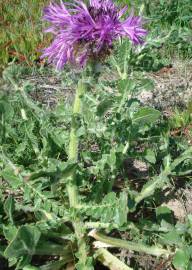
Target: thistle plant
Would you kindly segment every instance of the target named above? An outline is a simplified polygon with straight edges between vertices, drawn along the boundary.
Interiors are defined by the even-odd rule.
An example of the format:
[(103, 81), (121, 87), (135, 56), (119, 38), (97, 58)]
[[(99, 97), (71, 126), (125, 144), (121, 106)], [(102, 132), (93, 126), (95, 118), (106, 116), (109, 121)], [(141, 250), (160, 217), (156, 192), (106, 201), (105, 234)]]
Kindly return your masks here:
[[(140, 17), (134, 16), (133, 12), (127, 17), (128, 7), (119, 8), (111, 1), (91, 1), (84, 3), (79, 0), (71, 3), (52, 3), (44, 9), (44, 20), (50, 24), (45, 32), (51, 32), (53, 39), (52, 44), (43, 50), (43, 56), (60, 71), (69, 65), (63, 72), (65, 86), (70, 85), (70, 89), (76, 89), (73, 103), (66, 101), (65, 106), (62, 100), (50, 110), (38, 105), (28, 94), (33, 89), (29, 82), (19, 83), (18, 74), (24, 74), (24, 67), (11, 66), (3, 72), (3, 77), (13, 85), (14, 93), (0, 97), (0, 179), (2, 183), (0, 193), (0, 268), (6, 269), (1, 263), (3, 258), (3, 265), (9, 262), (9, 267), (20, 270), (47, 270), (76, 269), (81, 270), (98, 269), (98, 261), (110, 269), (126, 270), (142, 268), (142, 263), (134, 259), (145, 254), (153, 261), (152, 267), (157, 260), (156, 268), (167, 263), (167, 270), (172, 262), (175, 269), (187, 269), (191, 259), (191, 229), (192, 219), (190, 214), (184, 224), (175, 224), (169, 209), (162, 205), (157, 192), (167, 190), (171, 182), (177, 177), (191, 174), (192, 148), (184, 146), (179, 142), (179, 147), (176, 152), (177, 139), (169, 139), (170, 134), (157, 109), (141, 106), (135, 98), (131, 98), (131, 93), (140, 88), (147, 89), (150, 80), (132, 79), (135, 74), (129, 74), (131, 60), (135, 46), (143, 43), (147, 32), (143, 27), (144, 20)], [(132, 174), (133, 165), (128, 163), (130, 159), (139, 162), (143, 160), (147, 174), (142, 178)], [(106, 72), (99, 78), (98, 68), (103, 65), (105, 71), (110, 67), (111, 75)], [(103, 64), (109, 55), (108, 65)], [(123, 249), (121, 260), (118, 253)]]
[(143, 43), (143, 38), (146, 36), (147, 32), (142, 26), (144, 22), (142, 18), (138, 16), (134, 16), (133, 11), (131, 13), (127, 18), (123, 19), (127, 11), (127, 7), (120, 9), (110, 0), (90, 0), (87, 5), (83, 2), (78, 0), (71, 3), (65, 3), (61, 2), (60, 4), (53, 3), (44, 9), (44, 19), (52, 24), (50, 27), (46, 29), (46, 32), (50, 32), (54, 35), (54, 39), (51, 45), (44, 50), (42, 57), (47, 57), (49, 62), (55, 63), (57, 69), (62, 69), (67, 62), (84, 67), (91, 60), (99, 62), (109, 54), (112, 50), (114, 41), (122, 37), (126, 37), (130, 39), (134, 45)]
[[(42, 58), (48, 58), (48, 62), (54, 64), (59, 71), (68, 63), (78, 68), (85, 69), (89, 64), (93, 67), (97, 64), (104, 61), (107, 56), (112, 53), (114, 41), (123, 37), (129, 38), (131, 42), (135, 45), (143, 43), (143, 39), (148, 32), (142, 27), (143, 23), (143, 19), (138, 16), (134, 16), (133, 12), (126, 18), (127, 6), (119, 8), (110, 0), (89, 0), (88, 4), (78, 0), (71, 3), (63, 3), (61, 0), (60, 4), (52, 3), (44, 9), (44, 14), (43, 19), (51, 24), (45, 31), (52, 33), (54, 37), (52, 44), (43, 50)], [(78, 269), (92, 269), (87, 256), (88, 251), (84, 237), (85, 231), (82, 219), (78, 212), (78, 206), (80, 203), (78, 197), (78, 191), (76, 181), (75, 172), (72, 172), (67, 181), (67, 188), (70, 206), (74, 211), (74, 217), (73, 224), (78, 245), (78, 259), (79, 257)], [(78, 83), (74, 103), (68, 154), (68, 160), (74, 162), (78, 162), (78, 136), (77, 131), (80, 125), (79, 116), (81, 115), (82, 97), (87, 89), (82, 77)], [(92, 75), (94, 78), (94, 68), (92, 68)]]
[[(44, 9), (43, 18), (49, 25), (46, 30), (53, 38), (49, 47), (43, 50), (42, 55), (54, 68), (33, 70), (17, 65), (10, 65), (3, 73), (3, 77), (10, 89), (9, 94), (0, 92), (0, 268), (5, 269), (9, 267), (19, 270), (53, 270), (72, 269), (83, 270), (100, 269), (100, 263), (112, 270), (149, 269), (170, 268), (186, 270), (191, 267), (192, 216), (188, 215), (185, 222), (181, 224), (164, 202), (163, 192), (167, 196), (169, 190), (173, 193), (172, 182), (182, 178), (190, 179), (192, 170), (192, 148), (188, 142), (172, 134), (174, 127), (161, 117), (161, 113), (154, 108), (144, 106), (134, 97), (135, 92), (141, 90), (150, 90), (153, 82), (134, 70), (132, 64), (139, 66), (148, 54), (150, 36), (145, 39), (147, 32), (143, 27), (145, 20), (129, 11), (127, 7), (119, 7), (109, 0), (93, 0), (87, 1), (71, 0), (70, 3), (54, 1)], [(53, 98), (47, 95), (52, 87), (65, 98), (65, 105), (62, 98), (50, 104), (46, 104)], [(39, 103), (33, 95), (37, 91), (44, 99)], [(25, 80), (26, 73), (33, 76), (31, 82)], [(61, 87), (55, 84), (55, 75), (62, 83)], [(34, 89), (34, 76), (39, 83)], [(39, 78), (39, 73), (47, 75)], [(141, 5), (139, 14), (143, 14)], [(146, 254), (147, 262), (142, 257)], [(54, 72), (54, 69), (64, 72)], [(63, 93), (63, 86), (67, 93)]]

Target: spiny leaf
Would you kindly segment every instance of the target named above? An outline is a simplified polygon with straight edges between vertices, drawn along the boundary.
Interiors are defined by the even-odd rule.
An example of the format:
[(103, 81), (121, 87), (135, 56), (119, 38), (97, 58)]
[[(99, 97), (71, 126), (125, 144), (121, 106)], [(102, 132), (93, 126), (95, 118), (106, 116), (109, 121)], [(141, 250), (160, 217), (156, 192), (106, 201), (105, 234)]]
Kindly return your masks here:
[(19, 257), (25, 255), (33, 255), (35, 251), (36, 246), (40, 238), (41, 233), (40, 232), (37, 228), (29, 225), (24, 225), (19, 228), (15, 237), (9, 244), (4, 253), (4, 254), (7, 258), (10, 257)]
[(127, 222), (127, 215), (128, 211), (127, 200), (127, 194), (124, 192), (120, 193), (120, 197), (118, 199), (115, 194), (116, 193), (112, 192), (107, 194), (99, 205), (93, 204), (79, 206), (78, 209), (86, 215), (91, 217), (91, 218), (99, 220), (104, 223), (106, 222), (110, 222), (112, 221), (119, 226), (121, 226)]
[(142, 108), (137, 112), (133, 115), (132, 120), (133, 124), (140, 125), (146, 125), (144, 124), (150, 125), (152, 124), (159, 119), (160, 115), (161, 115), (160, 112), (152, 108), (146, 107), (144, 108)]
[(5, 201), (4, 206), (4, 210), (6, 213), (12, 225), (14, 223), (13, 214), (13, 213), (15, 209), (15, 204), (13, 196), (9, 196)]

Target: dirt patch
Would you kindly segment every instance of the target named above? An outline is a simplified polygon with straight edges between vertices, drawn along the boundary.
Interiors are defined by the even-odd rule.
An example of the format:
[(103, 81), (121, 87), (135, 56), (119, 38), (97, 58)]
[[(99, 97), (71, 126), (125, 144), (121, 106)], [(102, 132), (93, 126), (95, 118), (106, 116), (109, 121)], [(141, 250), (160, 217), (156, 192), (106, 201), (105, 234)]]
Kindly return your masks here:
[(174, 60), (172, 66), (163, 68), (160, 71), (147, 74), (147, 77), (153, 80), (154, 84), (154, 89), (150, 92), (145, 90), (139, 93), (138, 97), (141, 102), (150, 106), (152, 105), (161, 110), (166, 110), (173, 107), (185, 107), (192, 98), (192, 61), (187, 60), (185, 61)]
[(175, 218), (179, 221), (181, 222), (185, 222), (188, 215), (192, 213), (192, 189), (191, 187), (187, 187), (181, 188), (183, 187), (177, 187), (177, 189), (175, 192), (168, 194), (163, 203), (161, 204), (164, 206), (166, 206), (172, 210)]

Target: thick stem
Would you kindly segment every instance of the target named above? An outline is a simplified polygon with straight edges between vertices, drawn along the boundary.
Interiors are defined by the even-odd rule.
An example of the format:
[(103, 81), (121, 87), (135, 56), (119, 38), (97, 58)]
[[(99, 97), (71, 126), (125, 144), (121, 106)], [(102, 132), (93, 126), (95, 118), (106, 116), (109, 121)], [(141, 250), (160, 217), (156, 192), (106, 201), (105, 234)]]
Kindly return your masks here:
[(158, 256), (163, 256), (167, 257), (172, 254), (167, 250), (160, 248), (156, 246), (148, 246), (144, 244), (140, 243), (136, 243), (131, 241), (127, 241), (119, 239), (106, 236), (105, 235), (101, 233), (96, 231), (97, 230), (92, 230), (89, 234), (90, 237), (91, 235), (94, 239), (107, 244), (112, 246), (110, 247), (117, 247), (126, 249), (138, 252), (140, 252), (155, 256), (160, 257)]
[[(68, 159), (73, 161), (76, 162), (78, 158), (78, 138), (77, 134), (78, 126), (78, 117), (81, 112), (81, 97), (85, 90), (85, 87), (82, 81), (79, 81), (76, 91), (76, 93), (73, 108), (73, 112), (72, 119), (70, 136), (69, 145)], [(77, 187), (75, 179), (75, 174), (74, 174), (69, 177), (67, 187), (68, 194), (69, 198), (70, 206), (75, 208), (75, 207), (78, 203), (78, 194)]]
[(96, 256), (95, 256), (102, 264), (106, 266), (110, 269), (113, 270), (113, 269), (124, 270), (134, 270), (126, 265), (116, 257), (113, 255), (107, 250), (103, 248), (101, 248), (96, 251)]
[[(73, 226), (75, 231), (78, 247), (78, 254), (79, 262), (76, 266), (82, 267), (86, 270), (92, 269), (86, 266), (87, 258), (87, 251), (86, 242), (84, 238), (84, 227), (80, 217), (79, 216), (77, 212), (76, 206), (78, 205), (78, 191), (75, 176), (75, 172), (68, 178), (67, 188), (70, 206), (71, 207), (75, 209), (74, 211), (74, 215)], [(73, 108), (73, 113), (72, 117), (71, 128), (69, 144), (68, 160), (70, 160), (74, 162), (77, 162), (78, 158), (78, 143), (79, 145), (78, 137), (77, 133), (79, 125), (79, 116), (81, 112), (81, 97), (83, 94), (85, 90), (85, 84), (80, 80), (77, 87), (76, 92)]]

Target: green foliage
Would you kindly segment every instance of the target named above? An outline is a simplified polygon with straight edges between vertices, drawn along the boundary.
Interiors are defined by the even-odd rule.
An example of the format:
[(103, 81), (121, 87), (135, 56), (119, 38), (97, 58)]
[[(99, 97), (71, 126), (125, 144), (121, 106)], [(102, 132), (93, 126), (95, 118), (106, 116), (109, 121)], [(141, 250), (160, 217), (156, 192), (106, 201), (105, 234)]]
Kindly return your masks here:
[(191, 4), (190, 0), (178, 1), (180, 0), (172, 0), (168, 1), (164, 0), (158, 1), (149, 1), (145, 0), (145, 5), (147, 16), (151, 17), (153, 21), (151, 25), (152, 28), (156, 27), (159, 29), (158, 25), (162, 27), (165, 31), (170, 33), (169, 37), (163, 45), (165, 50), (168, 50), (172, 55), (176, 52), (185, 57), (190, 57), (192, 50), (190, 39), (191, 33), (192, 32), (191, 25), (191, 12), (192, 14)]
[(31, 65), (34, 61), (38, 59), (39, 55), (39, 50), (47, 43), (43, 39), (42, 31), (41, 12), (42, 8), (50, 1), (45, 0), (37, 1), (39, 0), (21, 1), (14, 1), (8, 0), (5, 5), (2, 1), (0, 4), (1, 23), (0, 24), (0, 62), (1, 62), (0, 67), (1, 68), (11, 61), (15, 61), (26, 62)]
[[(180, 179), (190, 185), (192, 169), (191, 124), (191, 103), (185, 111), (177, 110), (167, 121), (157, 109), (141, 105), (139, 101), (133, 97), (135, 93), (144, 90), (151, 91), (154, 86), (152, 81), (141, 76), (142, 71), (156, 71), (170, 63), (170, 59), (177, 49), (178, 54), (189, 57), (191, 50), (191, 9), (190, 0), (180, 1), (128, 1), (117, 1), (134, 5), (137, 13), (143, 12), (148, 21), (149, 34), (145, 44), (136, 49), (127, 41), (118, 41), (101, 77), (96, 78), (97, 83), (95, 87), (89, 72), (86, 82), (88, 91), (80, 97), (83, 104), (81, 115), (75, 115), (79, 145), (78, 161), (68, 160), (69, 133), (73, 117), (71, 104), (67, 99), (65, 104), (61, 103), (51, 110), (47, 109), (31, 98), (35, 87), (28, 82), (21, 82), (20, 77), (31, 72), (29, 68), (11, 65), (3, 71), (3, 77), (9, 85), (9, 93), (0, 92), (0, 266), (2, 257), (8, 262), (9, 269), (38, 270), (60, 270), (74, 264), (77, 270), (93, 269), (96, 265), (94, 253), (96, 244), (92, 240), (89, 229), (97, 229), (116, 238), (103, 236), (103, 244), (109, 240), (116, 243), (115, 247), (125, 247), (140, 254), (144, 252), (150, 255), (170, 255), (169, 263), (176, 269), (189, 270), (192, 266), (192, 218), (189, 214), (182, 223), (174, 215), (173, 211), (167, 206), (162, 204), (162, 195), (177, 187)], [(0, 4), (0, 10), (3, 15), (0, 58), (1, 66), (6, 66), (9, 62), (24, 61), (30, 65), (39, 57), (38, 49), (46, 44), (41, 33), (42, 26), (40, 22), (41, 10), (47, 1), (17, 1), (13, 3), (9, 1), (4, 5)], [(74, 208), (69, 205), (67, 190), (71, 175), (75, 175), (75, 183), (79, 192), (78, 205)], [(73, 89), (79, 76), (66, 68), (62, 75), (64, 84)], [(77, 239), (75, 224), (76, 220), (85, 241), (85, 257), (81, 258), (82, 254), (78, 249), (82, 239)], [(145, 165), (145, 174), (139, 169), (139, 173), (134, 171), (132, 161), (140, 162)], [(125, 262), (131, 262), (132, 269), (144, 269), (143, 265), (134, 259)], [(116, 264), (121, 263), (113, 255), (106, 253)], [(109, 265), (109, 261), (102, 257), (103, 264)]]
[[(4, 71), (4, 78), (10, 82), (10, 94), (1, 94), (0, 104), (1, 134), (1, 150), (0, 175), (2, 179), (0, 212), (1, 218), (0, 235), (6, 241), (1, 250), (1, 255), (8, 260), (10, 267), (14, 265), (18, 269), (29, 269), (34, 266), (34, 256), (57, 256), (60, 260), (38, 264), (39, 269), (61, 269), (74, 260), (74, 253), (78, 259), (77, 244), (71, 225), (77, 212), (85, 226), (83, 230), (87, 228), (101, 228), (110, 233), (128, 232), (133, 241), (132, 250), (141, 250), (148, 253), (152, 252), (151, 244), (159, 246), (158, 252), (165, 246), (172, 249), (174, 253), (173, 264), (175, 268), (186, 267), (192, 262), (189, 254), (191, 237), (190, 218), (183, 224), (174, 225), (174, 216), (168, 208), (161, 206), (158, 196), (159, 191), (169, 188), (172, 180), (176, 176), (190, 175), (192, 160), (192, 149), (188, 145), (182, 144), (176, 138), (169, 139), (172, 129), (178, 126), (178, 117), (172, 118), (167, 122), (161, 117), (161, 113), (154, 108), (142, 107), (137, 99), (131, 97), (133, 92), (139, 91), (141, 85), (147, 89), (152, 87), (151, 80), (141, 79), (135, 80), (128, 78), (122, 78), (121, 73), (109, 82), (101, 78), (93, 91), (89, 90), (80, 98), (83, 103), (81, 124), (77, 132), (80, 145), (80, 149), (78, 162), (67, 161), (69, 138), (69, 130), (72, 110), (70, 104), (59, 104), (52, 110), (45, 109), (31, 99), (30, 94), (33, 90), (33, 86), (28, 83), (21, 84), (16, 71), (10, 68)], [(132, 180), (132, 176), (127, 173), (132, 168), (126, 168), (125, 163), (131, 158), (145, 162), (148, 168), (148, 178), (143, 180), (137, 178), (139, 189)], [(66, 189), (70, 175), (76, 171), (76, 183), (80, 194), (79, 203), (75, 209), (69, 207)], [(135, 215), (143, 216), (141, 208), (146, 207), (147, 212), (154, 203), (159, 207), (151, 211), (156, 218), (151, 223), (145, 219), (135, 221)], [(85, 263), (90, 267), (94, 262), (90, 256)], [(116, 69), (121, 69), (122, 65), (116, 60)], [(185, 125), (189, 124), (189, 119), (185, 117)], [(75, 266), (79, 269), (85, 266), (78, 264)], [(88, 79), (88, 89), (92, 89)], [(185, 247), (186, 251), (179, 252)], [(184, 265), (180, 262), (183, 257)], [(110, 97), (113, 90), (113, 99)], [(121, 187), (119, 190), (118, 181)]]

